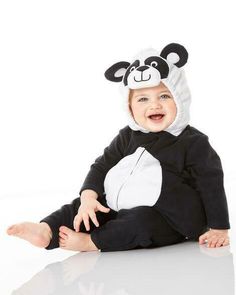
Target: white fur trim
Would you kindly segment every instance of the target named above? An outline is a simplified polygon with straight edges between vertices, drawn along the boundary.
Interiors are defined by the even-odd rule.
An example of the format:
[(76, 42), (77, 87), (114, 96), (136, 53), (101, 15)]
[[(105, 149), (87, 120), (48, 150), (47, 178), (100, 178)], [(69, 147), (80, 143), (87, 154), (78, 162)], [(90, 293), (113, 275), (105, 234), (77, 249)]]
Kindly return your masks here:
[[(167, 61), (170, 70), (167, 78), (161, 80), (171, 92), (175, 101), (177, 109), (177, 114), (175, 119), (170, 126), (164, 130), (170, 133), (175, 136), (178, 136), (186, 127), (189, 124), (190, 118), (189, 110), (191, 101), (191, 94), (187, 84), (187, 82), (183, 68), (179, 68), (174, 65), (168, 60)], [(137, 124), (134, 119), (129, 110), (128, 103), (129, 92), (129, 88), (124, 86), (123, 81), (120, 85), (120, 90), (124, 99), (123, 105), (128, 117), (128, 124), (131, 129), (136, 131), (138, 130), (146, 133), (150, 132), (150, 131)], [(149, 56), (154, 55), (159, 56), (156, 50), (151, 49), (147, 49), (139, 53), (134, 59), (134, 60), (138, 58), (141, 60), (143, 60)], [(176, 56), (174, 57), (172, 54), (171, 59), (177, 62)], [(156, 86), (161, 82), (157, 80), (157, 84), (151, 86)]]

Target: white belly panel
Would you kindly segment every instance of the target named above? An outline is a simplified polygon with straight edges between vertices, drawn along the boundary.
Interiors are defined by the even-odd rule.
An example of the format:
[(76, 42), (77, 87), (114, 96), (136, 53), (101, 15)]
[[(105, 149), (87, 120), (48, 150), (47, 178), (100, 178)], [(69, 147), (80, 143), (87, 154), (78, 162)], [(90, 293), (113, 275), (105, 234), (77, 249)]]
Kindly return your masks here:
[(139, 147), (134, 153), (125, 157), (109, 170), (105, 178), (104, 185), (106, 196), (108, 206), (114, 210), (129, 209), (138, 206), (153, 206), (156, 202), (160, 195), (162, 183), (162, 171), (160, 162), (147, 151), (143, 147)]

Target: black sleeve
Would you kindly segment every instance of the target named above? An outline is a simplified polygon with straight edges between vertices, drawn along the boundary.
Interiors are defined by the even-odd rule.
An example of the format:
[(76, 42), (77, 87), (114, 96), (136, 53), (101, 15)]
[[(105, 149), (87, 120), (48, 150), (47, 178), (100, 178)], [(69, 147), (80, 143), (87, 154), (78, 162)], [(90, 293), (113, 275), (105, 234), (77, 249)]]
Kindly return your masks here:
[(99, 196), (102, 196), (104, 192), (104, 180), (107, 172), (123, 158), (125, 150), (129, 137), (128, 127), (126, 127), (120, 130), (119, 129), (119, 134), (113, 139), (109, 146), (106, 147), (102, 155), (95, 159), (95, 162), (92, 164), (79, 193), (81, 195), (82, 191), (86, 189), (90, 189), (96, 191)]
[(190, 173), (194, 180), (196, 190), (199, 192), (202, 199), (206, 214), (207, 217), (208, 227), (218, 229), (230, 229), (228, 207), (224, 187), (223, 179), (224, 177), (220, 158), (216, 152), (210, 144), (206, 135), (200, 135), (197, 139), (192, 142), (187, 152), (186, 160), (188, 169)]

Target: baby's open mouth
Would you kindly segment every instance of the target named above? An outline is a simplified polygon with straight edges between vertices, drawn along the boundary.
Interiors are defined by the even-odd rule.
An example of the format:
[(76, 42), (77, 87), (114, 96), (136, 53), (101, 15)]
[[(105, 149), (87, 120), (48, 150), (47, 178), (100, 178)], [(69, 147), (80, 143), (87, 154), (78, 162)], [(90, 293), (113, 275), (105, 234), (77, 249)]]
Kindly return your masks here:
[(164, 114), (154, 114), (156, 115), (151, 115), (147, 117), (150, 119), (156, 121), (160, 121), (164, 116)]

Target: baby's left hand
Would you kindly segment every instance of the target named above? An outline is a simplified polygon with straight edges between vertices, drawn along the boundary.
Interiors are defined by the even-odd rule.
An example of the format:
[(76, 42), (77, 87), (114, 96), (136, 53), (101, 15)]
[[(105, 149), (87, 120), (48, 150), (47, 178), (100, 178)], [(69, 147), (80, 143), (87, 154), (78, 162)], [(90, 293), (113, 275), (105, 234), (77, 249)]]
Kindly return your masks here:
[(226, 246), (229, 245), (229, 241), (228, 230), (211, 229), (199, 237), (199, 244), (204, 244), (205, 242), (206, 239), (207, 241), (207, 247), (213, 248), (216, 247)]

